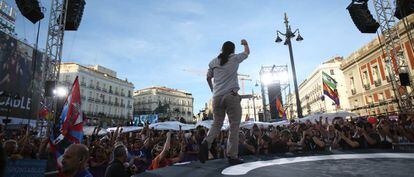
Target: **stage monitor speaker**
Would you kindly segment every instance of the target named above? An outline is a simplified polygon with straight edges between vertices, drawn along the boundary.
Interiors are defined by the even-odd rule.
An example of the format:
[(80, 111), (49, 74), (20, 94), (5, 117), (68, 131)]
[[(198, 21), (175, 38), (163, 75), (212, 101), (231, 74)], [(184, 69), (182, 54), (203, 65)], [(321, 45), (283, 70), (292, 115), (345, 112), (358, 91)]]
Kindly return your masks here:
[(50, 97), (54, 96), (53, 90), (55, 89), (55, 82), (53, 81), (46, 81), (45, 86), (45, 95), (46, 97)]
[(394, 16), (400, 20), (409, 15), (413, 13), (414, 13), (414, 0), (397, 0), (396, 3), (396, 8)]
[(268, 96), (270, 108), (271, 118), (274, 119), (280, 119), (276, 105), (276, 101), (277, 99), (281, 99), (281, 88), (280, 83), (273, 83), (268, 85)]
[(67, 14), (66, 19), (65, 30), (71, 31), (75, 31), (77, 30), (79, 26), (83, 15), (84, 9), (85, 4), (86, 4), (85, 0), (67, 0), (68, 2)]
[(39, 2), (38, 0), (15, 0), (17, 6), (23, 16), (25, 17), (34, 24), (44, 18), (44, 15), (40, 7)]
[(353, 1), (347, 8), (354, 23), (359, 30), (360, 32), (365, 33), (376, 33), (376, 32), (380, 25), (379, 24), (373, 17), (370, 12), (368, 8), (367, 2), (368, 0), (364, 1)]
[(399, 74), (400, 84), (403, 86), (410, 86), (410, 81), (409, 74), (407, 73), (401, 73)]

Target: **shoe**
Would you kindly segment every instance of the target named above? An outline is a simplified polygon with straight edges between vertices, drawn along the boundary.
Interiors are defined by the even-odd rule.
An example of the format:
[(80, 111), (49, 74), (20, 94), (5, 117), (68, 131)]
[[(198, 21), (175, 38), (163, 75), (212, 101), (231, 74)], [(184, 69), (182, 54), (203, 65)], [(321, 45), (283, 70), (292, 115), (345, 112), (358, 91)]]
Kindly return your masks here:
[(198, 156), (201, 163), (205, 163), (206, 160), (208, 160), (208, 145), (207, 141), (204, 140), (200, 145)]
[(228, 161), (228, 163), (231, 165), (236, 165), (244, 163), (243, 159), (237, 158), (230, 158), (229, 156)]

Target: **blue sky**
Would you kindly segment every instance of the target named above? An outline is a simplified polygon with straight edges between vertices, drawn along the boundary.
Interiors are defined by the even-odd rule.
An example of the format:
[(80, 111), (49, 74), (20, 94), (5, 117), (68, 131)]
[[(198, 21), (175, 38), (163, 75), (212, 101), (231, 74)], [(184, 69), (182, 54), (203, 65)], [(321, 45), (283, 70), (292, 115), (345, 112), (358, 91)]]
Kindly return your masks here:
[[(86, 65), (99, 64), (117, 71), (119, 78), (126, 78), (134, 84), (136, 90), (152, 86), (165, 86), (186, 91), (193, 94), (195, 100), (194, 112), (197, 113), (212, 96), (203, 75), (182, 70), (206, 71), (210, 60), (219, 54), (222, 43), (228, 40), (236, 43), (236, 51), (241, 52), (240, 39), (244, 38), (248, 40), (251, 50), (251, 56), (240, 66), (239, 73), (249, 75), (255, 80), (259, 79), (258, 73), (262, 65), (290, 65), (288, 49), (284, 44), (274, 44), (276, 30), (284, 31), (283, 14), (287, 12), (292, 28), (299, 28), (304, 40), (300, 42), (293, 41), (293, 48), (298, 79), (300, 83), (322, 62), (334, 56), (347, 56), (377, 36), (360, 33), (354, 25), (346, 8), (351, 1), (305, 0), (194, 0), (124, 0), (120, 1), (100, 0), (88, 0), (85, 9), (81, 25), (77, 32), (65, 32), (63, 62), (76, 62)], [(20, 38), (26, 38), (30, 43), (34, 43), (36, 27), (19, 14), (15, 28)], [(42, 4), (47, 10), (46, 17), (42, 22), (40, 38), (40, 47), (44, 49), (47, 32), (47, 19), (50, 7), (50, 0), (41, 0)], [(247, 81), (245, 90), (259, 92), (260, 88), (254, 87), (255, 81), (251, 82)], [(14, 1), (6, 0), (14, 5)]]

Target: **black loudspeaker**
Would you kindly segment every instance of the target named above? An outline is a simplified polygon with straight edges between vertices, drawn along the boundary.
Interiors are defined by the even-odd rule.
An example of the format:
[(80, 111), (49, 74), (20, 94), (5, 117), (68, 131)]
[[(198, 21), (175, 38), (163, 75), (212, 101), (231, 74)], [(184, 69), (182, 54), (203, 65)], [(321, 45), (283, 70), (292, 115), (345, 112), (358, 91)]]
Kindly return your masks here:
[(44, 18), (44, 15), (40, 7), (39, 2), (38, 0), (15, 0), (17, 6), (23, 16), (25, 17), (34, 24)]
[(394, 16), (399, 19), (401, 20), (403, 18), (413, 13), (414, 13), (414, 0), (397, 0), (396, 3), (396, 8)]
[(369, 0), (363, 0), (361, 1), (353, 1), (347, 8), (354, 23), (359, 30), (363, 33), (376, 33), (376, 32), (380, 25), (379, 24), (373, 17), (370, 12), (368, 8), (367, 1)]
[(53, 81), (46, 81), (45, 86), (45, 95), (46, 97), (50, 97), (54, 96), (53, 90), (55, 89), (55, 82)]
[(280, 119), (276, 105), (276, 101), (278, 98), (281, 99), (281, 88), (280, 83), (273, 83), (268, 85), (268, 96), (270, 108), (271, 118), (274, 119)]
[(403, 86), (410, 86), (410, 81), (409, 74), (407, 73), (399, 73), (400, 84)]
[(83, 15), (84, 7), (86, 3), (85, 0), (66, 0), (68, 1), (67, 12), (65, 28), (65, 30), (71, 31), (75, 31), (77, 30), (79, 26)]

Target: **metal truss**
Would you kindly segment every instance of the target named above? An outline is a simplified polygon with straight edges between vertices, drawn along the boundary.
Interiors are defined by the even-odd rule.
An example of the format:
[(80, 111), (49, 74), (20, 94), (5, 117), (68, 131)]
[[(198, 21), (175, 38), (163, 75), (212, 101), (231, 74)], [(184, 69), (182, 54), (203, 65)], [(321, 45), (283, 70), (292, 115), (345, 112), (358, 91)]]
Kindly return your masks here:
[(399, 73), (408, 73), (411, 78), (411, 76), (407, 60), (406, 55), (404, 55), (404, 48), (400, 36), (398, 28), (398, 24), (397, 20), (394, 16), (395, 10), (395, 1), (393, 5), (390, 0), (373, 0), (378, 22), (383, 36), (384, 37), (383, 44), (385, 48), (386, 56), (385, 60), (387, 71), (392, 81), (391, 81), (396, 99), (398, 99), (398, 107), (401, 112), (407, 112), (412, 110), (413, 106), (412, 93), (413, 95), (413, 83), (409, 86), (401, 86), (400, 80)]
[[(48, 32), (46, 44), (46, 59), (44, 71), (44, 75), (43, 79), (44, 83), (48, 81), (50, 82), (54, 82), (56, 86), (59, 79), (60, 66), (62, 58), (62, 54), (63, 46), (66, 17), (67, 1), (65, 0), (52, 0), (51, 3), (50, 15), (48, 28)], [(56, 99), (44, 96), (43, 97), (43, 103), (47, 105), (51, 111), (56, 112)]]

